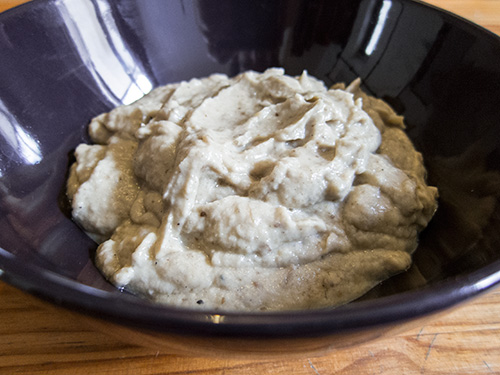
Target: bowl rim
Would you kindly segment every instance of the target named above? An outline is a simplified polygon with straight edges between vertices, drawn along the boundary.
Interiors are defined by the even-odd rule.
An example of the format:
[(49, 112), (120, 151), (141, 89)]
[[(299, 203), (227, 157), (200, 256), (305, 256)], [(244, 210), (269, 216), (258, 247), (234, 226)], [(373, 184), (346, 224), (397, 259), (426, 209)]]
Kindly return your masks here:
[(370, 300), (354, 302), (337, 307), (312, 310), (265, 312), (228, 312), (182, 308), (160, 305), (124, 293), (110, 292), (86, 285), (33, 264), (22, 264), (16, 256), (0, 248), (0, 279), (26, 292), (65, 308), (124, 325), (160, 332), (201, 335), (251, 337), (297, 337), (324, 336), (408, 321), (437, 313), (460, 304), (480, 295), (500, 284), (500, 259), (471, 273), (450, 278), (422, 288)]
[[(189, 309), (159, 305), (123, 293), (109, 292), (88, 286), (34, 264), (25, 264), (24, 259), (15, 255), (0, 247), (0, 279), (21, 290), (65, 308), (124, 325), (162, 332), (199, 335), (280, 338), (288, 337), (292, 338), (323, 336), (393, 324), (406, 321), (440, 312), (465, 302), (482, 294), (500, 284), (500, 259), (494, 262), (467, 274), (460, 275), (414, 290), (366, 301), (353, 302), (339, 307), (314, 310), (280, 311), (276, 312), (227, 312)], [(500, 36), (465, 18), (420, 0), (395, 0), (401, 3), (412, 3), (437, 13), (477, 33), (490, 36), (500, 43)], [(25, 11), (42, 6), (46, 3), (55, 3), (55, 0), (43, 0), (25, 3), (0, 13), (0, 21), (16, 16)]]

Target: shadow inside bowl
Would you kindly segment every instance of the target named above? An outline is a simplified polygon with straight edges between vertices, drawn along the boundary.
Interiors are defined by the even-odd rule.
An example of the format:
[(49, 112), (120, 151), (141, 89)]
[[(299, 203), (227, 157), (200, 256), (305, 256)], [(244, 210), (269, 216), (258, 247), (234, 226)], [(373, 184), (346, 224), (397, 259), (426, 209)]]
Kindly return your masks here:
[[(408, 135), (423, 154), (428, 171), (428, 182), (440, 188), (439, 208), (429, 227), (423, 232), (411, 269), (379, 285), (357, 302), (365, 309), (382, 297), (407, 294), (400, 302), (411, 309), (412, 291), (428, 290), (428, 298), (432, 297), (434, 284), (457, 279), (457, 289), (468, 283), (468, 275), (497, 263), (500, 270), (500, 221), (498, 205), (500, 190), (500, 39), (472, 24), (423, 4), (407, 0), (275, 1), (256, 1), (249, 3), (219, 1), (217, 10), (203, 1), (167, 2), (157, 0), (139, 1), (61, 1), (41, 0), (0, 15), (0, 238), (0, 246), (18, 261), (17, 267), (0, 256), (0, 266), (14, 284), (45, 297), (65, 302), (65, 298), (44, 284), (47, 271), (119, 297), (121, 293), (105, 281), (92, 262), (96, 245), (70, 218), (64, 192), (71, 155), (77, 144), (88, 141), (86, 126), (91, 118), (117, 105), (130, 103), (159, 85), (218, 72), (232, 75), (247, 69), (262, 70), (271, 66), (283, 66), (288, 74), (299, 74), (304, 68), (328, 85), (361, 77), (365, 91), (389, 102), (406, 119)], [(85, 309), (120, 315), (115, 298), (102, 302), (89, 294)], [(332, 322), (311, 325), (313, 334), (321, 333)], [(23, 271), (22, 263), (28, 263), (45, 272)], [(459, 297), (465, 300), (476, 292), (467, 292)], [(336, 318), (353, 310), (340, 310)], [(78, 301), (67, 304), (80, 307)], [(72, 283), (66, 291), (75, 289)]]

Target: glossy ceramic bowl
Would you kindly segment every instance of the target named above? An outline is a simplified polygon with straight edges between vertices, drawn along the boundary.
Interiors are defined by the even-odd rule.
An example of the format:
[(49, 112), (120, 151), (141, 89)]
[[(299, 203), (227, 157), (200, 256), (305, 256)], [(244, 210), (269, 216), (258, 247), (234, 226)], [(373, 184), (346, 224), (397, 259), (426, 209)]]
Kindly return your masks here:
[[(331, 349), (348, 346), (413, 327), (495, 286), (500, 280), (500, 211), (497, 203), (500, 192), (500, 38), (468, 22), (418, 2), (404, 0), (272, 1), (173, 1), (44, 0), (31, 2), (0, 15), (0, 264), (2, 280), (82, 316), (97, 327), (130, 341), (185, 354), (283, 355), (321, 353)], [(159, 306), (115, 289), (104, 280), (91, 262), (96, 246), (72, 221), (64, 191), (65, 181), (75, 145), (87, 141), (86, 128), (90, 118), (123, 103), (131, 103), (158, 85), (219, 72), (232, 75), (248, 69), (261, 70), (271, 66), (282, 66), (292, 76), (305, 69), (329, 84), (361, 77), (366, 91), (387, 101), (406, 118), (408, 134), (424, 155), (429, 173), (429, 182), (440, 189), (439, 209), (430, 226), (423, 233), (411, 270), (387, 281), (359, 300), (335, 309), (274, 313), (222, 313), (196, 311)]]

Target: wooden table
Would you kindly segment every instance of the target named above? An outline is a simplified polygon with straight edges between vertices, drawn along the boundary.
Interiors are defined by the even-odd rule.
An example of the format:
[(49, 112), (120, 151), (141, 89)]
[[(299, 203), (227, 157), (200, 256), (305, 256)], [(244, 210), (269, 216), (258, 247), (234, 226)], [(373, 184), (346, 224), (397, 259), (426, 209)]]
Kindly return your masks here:
[[(292, 360), (239, 360), (204, 358), (189, 358), (169, 355), (158, 351), (128, 345), (86, 327), (65, 311), (45, 306), (36, 299), (3, 283), (0, 283), (0, 374), (133, 374), (137, 375), (152, 374), (299, 374), (323, 375), (332, 374), (354, 375), (362, 374), (500, 374), (500, 290), (493, 291), (439, 319), (430, 324), (391, 338), (365, 344), (351, 349), (338, 351), (323, 357)], [(500, 0), (428, 0), (433, 4), (454, 12), (500, 34)], [(0, 11), (21, 3), (26, 0), (0, 0)]]

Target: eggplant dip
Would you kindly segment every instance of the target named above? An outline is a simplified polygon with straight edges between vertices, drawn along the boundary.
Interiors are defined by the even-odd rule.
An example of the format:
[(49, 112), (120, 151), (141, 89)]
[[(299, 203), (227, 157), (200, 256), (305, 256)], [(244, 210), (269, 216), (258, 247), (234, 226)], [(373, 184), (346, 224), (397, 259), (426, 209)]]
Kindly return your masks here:
[(422, 157), (405, 134), (403, 120), (383, 101), (366, 95), (359, 89), (359, 79), (348, 86), (337, 85), (329, 89), (319, 80), (304, 73), (297, 77), (287, 76), (282, 69), (273, 68), (261, 73), (249, 71), (232, 78), (222, 74), (159, 87), (133, 104), (119, 107), (92, 120), (88, 129), (94, 145), (82, 144), (77, 147), (67, 186), (74, 220), (99, 244), (95, 261), (102, 273), (115, 285), (158, 302), (175, 306), (232, 311), (250, 311), (306, 309), (340, 305), (357, 298), (385, 279), (408, 268), (421, 230), (426, 227), (437, 207), (437, 188), (426, 186)]

